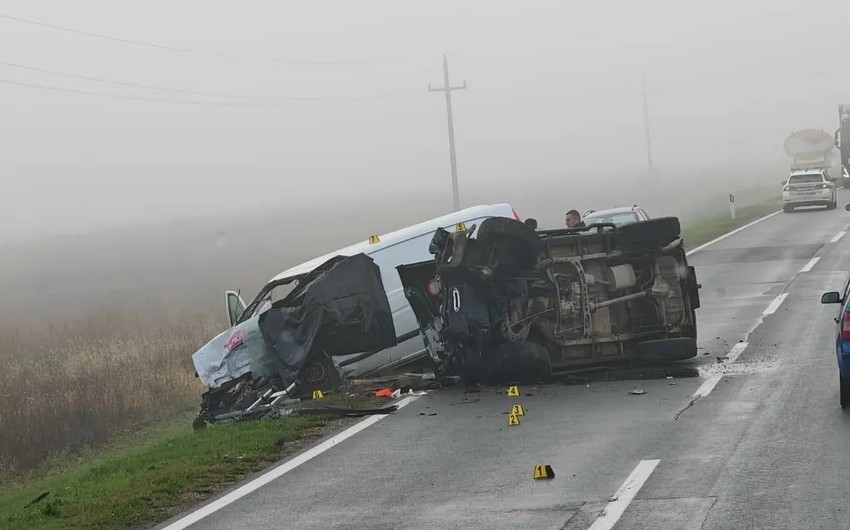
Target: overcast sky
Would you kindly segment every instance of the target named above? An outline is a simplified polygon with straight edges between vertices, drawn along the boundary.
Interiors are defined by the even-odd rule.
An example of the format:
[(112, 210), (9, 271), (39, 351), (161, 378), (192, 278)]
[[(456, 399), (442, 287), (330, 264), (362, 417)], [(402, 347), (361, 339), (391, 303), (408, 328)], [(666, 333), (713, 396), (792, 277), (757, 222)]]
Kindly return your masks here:
[[(0, 5), (0, 63), (0, 80), (0, 240), (189, 216), (224, 215), (274, 208), (324, 207), (336, 201), (363, 201), (366, 208), (384, 194), (422, 193), (451, 205), (444, 97), (426, 89), (443, 85), (441, 54), (448, 51), (453, 84), (468, 83), (468, 90), (453, 93), (462, 194), (513, 179), (533, 184), (558, 175), (580, 182), (597, 172), (619, 172), (630, 179), (646, 167), (640, 76), (646, 75), (656, 162), (660, 168), (725, 166), (734, 156), (743, 163), (783, 161), (782, 140), (793, 129), (824, 127), (831, 133), (837, 125), (837, 104), (850, 101), (848, 57), (850, 1), (689, 1), (426, 1), (204, 1), (6, 0)], [(189, 51), (152, 47), (92, 37), (14, 20), (10, 17)], [(171, 91), (116, 85), (35, 71), (22, 66), (130, 84), (162, 87)], [(98, 93), (59, 92), (56, 88)]]

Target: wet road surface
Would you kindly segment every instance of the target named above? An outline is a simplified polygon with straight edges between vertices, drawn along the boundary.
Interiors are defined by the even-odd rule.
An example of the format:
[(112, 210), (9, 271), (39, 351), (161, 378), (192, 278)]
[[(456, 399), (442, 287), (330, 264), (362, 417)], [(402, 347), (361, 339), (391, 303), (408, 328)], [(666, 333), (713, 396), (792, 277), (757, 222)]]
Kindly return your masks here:
[[(689, 256), (700, 280), (702, 307), (698, 310), (700, 356), (686, 365), (697, 368), (698, 377), (593, 381), (587, 384), (524, 386), (516, 399), (495, 388), (467, 394), (462, 388), (443, 390), (411, 401), (395, 415), (370, 419), (367, 427), (347, 438), (329, 440), (330, 448), (264, 485), (247, 487), (196, 512), (194, 528), (504, 528), (603, 529), (850, 528), (850, 411), (843, 413), (838, 404), (838, 374), (833, 352), (835, 307), (819, 304), (822, 291), (843, 289), (850, 267), (850, 214), (840, 208), (775, 215)], [(508, 427), (506, 412), (515, 403), (523, 404), (526, 413), (518, 427)], [(551, 481), (532, 481), (533, 466), (550, 464), (557, 476)], [(179, 529), (194, 521), (190, 511), (163, 526)], [(850, 199), (850, 192), (839, 192), (839, 205)], [(647, 391), (643, 396), (628, 394), (635, 387)]]

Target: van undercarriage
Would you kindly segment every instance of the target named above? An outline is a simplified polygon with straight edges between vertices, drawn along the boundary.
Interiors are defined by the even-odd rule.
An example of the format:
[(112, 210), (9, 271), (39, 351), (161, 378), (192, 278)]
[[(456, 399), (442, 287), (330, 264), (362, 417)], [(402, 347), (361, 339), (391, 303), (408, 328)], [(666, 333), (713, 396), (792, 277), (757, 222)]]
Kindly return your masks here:
[(696, 312), (699, 305), (698, 286), (693, 267), (688, 266), (677, 218), (661, 218), (618, 227), (605, 223), (584, 228), (534, 231), (529, 226), (510, 219), (494, 218), (484, 221), (473, 239), (468, 232), (452, 233), (439, 229), (430, 244), (435, 261), (398, 267), (399, 272), (429, 350), (441, 373), (457, 373), (472, 382), (543, 377), (579, 366), (636, 360), (663, 361), (684, 359), (696, 356)]

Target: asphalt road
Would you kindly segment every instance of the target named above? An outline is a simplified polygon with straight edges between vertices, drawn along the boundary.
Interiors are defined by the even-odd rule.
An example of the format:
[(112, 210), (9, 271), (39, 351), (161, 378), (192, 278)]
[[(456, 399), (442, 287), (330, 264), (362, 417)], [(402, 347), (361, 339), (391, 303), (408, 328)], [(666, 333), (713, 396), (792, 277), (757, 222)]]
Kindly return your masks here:
[[(703, 287), (699, 312), (700, 356), (688, 365), (698, 367), (699, 377), (594, 381), (587, 384), (520, 387), (521, 396), (513, 399), (497, 389), (465, 394), (463, 389), (447, 389), (417, 399), (392, 416), (371, 419), (369, 426), (253, 491), (214, 503), (191, 528), (504, 528), (605, 529), (850, 528), (850, 414), (839, 409), (837, 368), (832, 349), (836, 306), (822, 306), (818, 300), (824, 290), (841, 290), (850, 271), (850, 236), (835, 239), (850, 226), (850, 213), (840, 209), (778, 214), (690, 256)], [(505, 412), (516, 402), (526, 410), (519, 427), (508, 427)], [(549, 481), (532, 481), (534, 465), (551, 464), (557, 477)], [(188, 512), (168, 523), (173, 528), (184, 528)], [(840, 206), (850, 199), (850, 192), (841, 191)], [(629, 395), (634, 388), (643, 388), (645, 395)]]

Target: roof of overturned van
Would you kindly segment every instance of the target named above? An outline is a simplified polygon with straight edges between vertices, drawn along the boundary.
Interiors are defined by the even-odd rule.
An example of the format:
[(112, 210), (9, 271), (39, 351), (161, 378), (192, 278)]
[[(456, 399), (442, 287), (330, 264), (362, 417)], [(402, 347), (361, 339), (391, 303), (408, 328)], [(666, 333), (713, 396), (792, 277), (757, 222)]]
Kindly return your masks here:
[(334, 256), (345, 255), (349, 256), (360, 253), (370, 254), (378, 250), (422, 234), (434, 231), (439, 227), (447, 228), (460, 222), (487, 216), (499, 216), (514, 217), (514, 209), (508, 204), (503, 203), (491, 205), (481, 205), (468, 208), (381, 235), (378, 243), (370, 244), (367, 238), (358, 243), (324, 255), (286, 270), (272, 278), (268, 283), (276, 282), (284, 279), (298, 276), (308, 273)]

